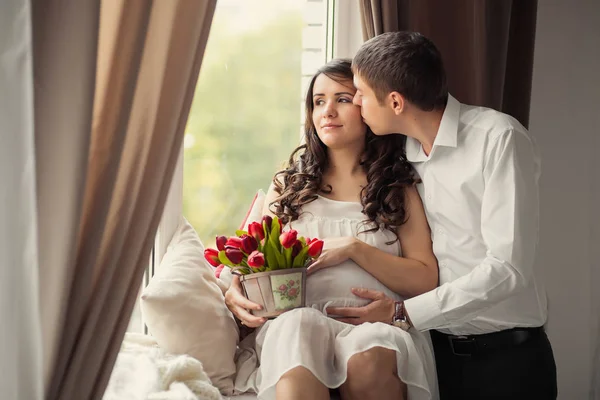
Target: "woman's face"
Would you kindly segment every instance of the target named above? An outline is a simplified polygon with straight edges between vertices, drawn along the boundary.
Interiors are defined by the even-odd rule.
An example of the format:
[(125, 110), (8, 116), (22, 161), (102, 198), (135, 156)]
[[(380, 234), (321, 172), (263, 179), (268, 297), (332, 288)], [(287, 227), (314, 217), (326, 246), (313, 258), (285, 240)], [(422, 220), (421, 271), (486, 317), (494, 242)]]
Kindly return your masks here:
[(312, 119), (320, 140), (330, 149), (344, 148), (364, 145), (365, 136), (367, 127), (362, 119), (360, 107), (353, 105), (353, 99), (355, 91), (351, 80), (338, 82), (321, 73), (314, 82), (312, 102), (313, 106)]

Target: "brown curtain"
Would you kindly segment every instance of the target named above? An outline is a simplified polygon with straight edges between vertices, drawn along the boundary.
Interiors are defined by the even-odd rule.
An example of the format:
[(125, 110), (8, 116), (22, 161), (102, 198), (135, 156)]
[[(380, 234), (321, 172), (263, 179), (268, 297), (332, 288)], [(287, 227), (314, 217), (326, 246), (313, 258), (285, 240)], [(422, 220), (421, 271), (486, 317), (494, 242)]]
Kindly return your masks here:
[(33, 0), (32, 6), (34, 57), (36, 155), (37, 159), (40, 258), (43, 326), (45, 339), (46, 392), (48, 400), (101, 399), (126, 330), (148, 260), (174, 171), (217, 0), (101, 0), (77, 2), (66, 8), (61, 0)]
[(360, 0), (363, 34), (365, 41), (381, 33), (403, 30), (420, 32), (432, 40), (441, 51), (447, 72), (450, 93), (462, 102), (490, 107), (512, 115), (527, 127), (529, 116), (537, 7), (537, 0)]

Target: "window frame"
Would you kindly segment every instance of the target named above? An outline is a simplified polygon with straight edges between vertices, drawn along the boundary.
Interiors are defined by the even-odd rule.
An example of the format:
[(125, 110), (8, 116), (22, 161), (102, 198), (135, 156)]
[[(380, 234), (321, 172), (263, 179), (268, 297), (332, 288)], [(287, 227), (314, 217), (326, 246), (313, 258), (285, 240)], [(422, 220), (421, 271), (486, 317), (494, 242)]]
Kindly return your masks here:
[[(326, 63), (334, 58), (351, 58), (362, 43), (362, 29), (360, 25), (360, 14), (358, 1), (338, 0), (323, 0), (327, 11), (326, 20), (326, 40), (325, 47)], [(183, 164), (184, 149), (182, 144), (170, 188), (156, 236), (155, 241), (150, 257), (149, 264), (144, 274), (143, 287), (147, 286), (157, 269), (167, 250), (169, 244), (182, 220), (183, 214), (183, 187), (184, 183)], [(142, 320), (144, 334), (148, 334), (147, 327)]]
[[(357, 1), (339, 0), (322, 0), (327, 2), (327, 24), (326, 61), (342, 57), (349, 58), (353, 56), (362, 43), (362, 29), (360, 25), (360, 14)], [(154, 255), (154, 266), (158, 265), (162, 259), (171, 240), (180, 222), (183, 211), (183, 146), (182, 146), (174, 173), (173, 179), (156, 237)], [(149, 275), (149, 277), (153, 276), (153, 269)]]

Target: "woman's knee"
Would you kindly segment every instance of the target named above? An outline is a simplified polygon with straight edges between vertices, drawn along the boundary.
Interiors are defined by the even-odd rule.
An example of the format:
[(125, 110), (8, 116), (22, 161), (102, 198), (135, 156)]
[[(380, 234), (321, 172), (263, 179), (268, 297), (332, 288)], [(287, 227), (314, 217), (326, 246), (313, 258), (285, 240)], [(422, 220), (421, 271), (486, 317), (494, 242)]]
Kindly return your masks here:
[(298, 366), (289, 370), (280, 376), (279, 382), (289, 380), (297, 381), (312, 380), (316, 378), (312, 372), (308, 369), (302, 366)]
[(346, 386), (354, 392), (370, 393), (374, 391), (378, 391), (382, 386), (386, 385), (392, 376), (397, 375), (396, 369), (396, 356), (395, 351), (379, 347), (376, 347), (354, 355), (348, 360)]
[(298, 366), (286, 372), (281, 376), (276, 385), (276, 397), (279, 399), (323, 399), (329, 398), (329, 389), (320, 381), (316, 377), (310, 370), (302, 366)]

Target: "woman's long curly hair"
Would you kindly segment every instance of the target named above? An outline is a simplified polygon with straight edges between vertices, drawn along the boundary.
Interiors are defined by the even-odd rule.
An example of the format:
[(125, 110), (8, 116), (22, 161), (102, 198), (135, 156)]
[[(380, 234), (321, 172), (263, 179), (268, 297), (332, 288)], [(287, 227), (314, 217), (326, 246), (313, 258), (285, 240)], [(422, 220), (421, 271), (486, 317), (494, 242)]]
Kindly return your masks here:
[[(329, 185), (323, 186), (322, 177), (329, 164), (328, 149), (318, 136), (313, 121), (313, 88), (317, 77), (322, 74), (342, 84), (352, 82), (351, 60), (337, 59), (331, 61), (319, 69), (310, 82), (305, 102), (306, 112), (304, 143), (293, 151), (285, 168), (275, 174), (273, 182), (276, 191), (279, 195), (269, 206), (270, 210), (285, 224), (298, 219), (301, 213), (302, 206), (316, 200), (320, 193), (329, 194), (333, 188)], [(365, 138), (365, 150), (361, 158), (361, 164), (366, 174), (367, 184), (361, 191), (361, 203), (368, 222), (373, 222), (375, 226), (365, 231), (375, 231), (382, 227), (396, 233), (396, 228), (406, 222), (405, 198), (404, 194), (405, 188), (415, 183), (413, 170), (405, 155), (405, 135), (395, 135), (376, 136), (368, 127)]]

